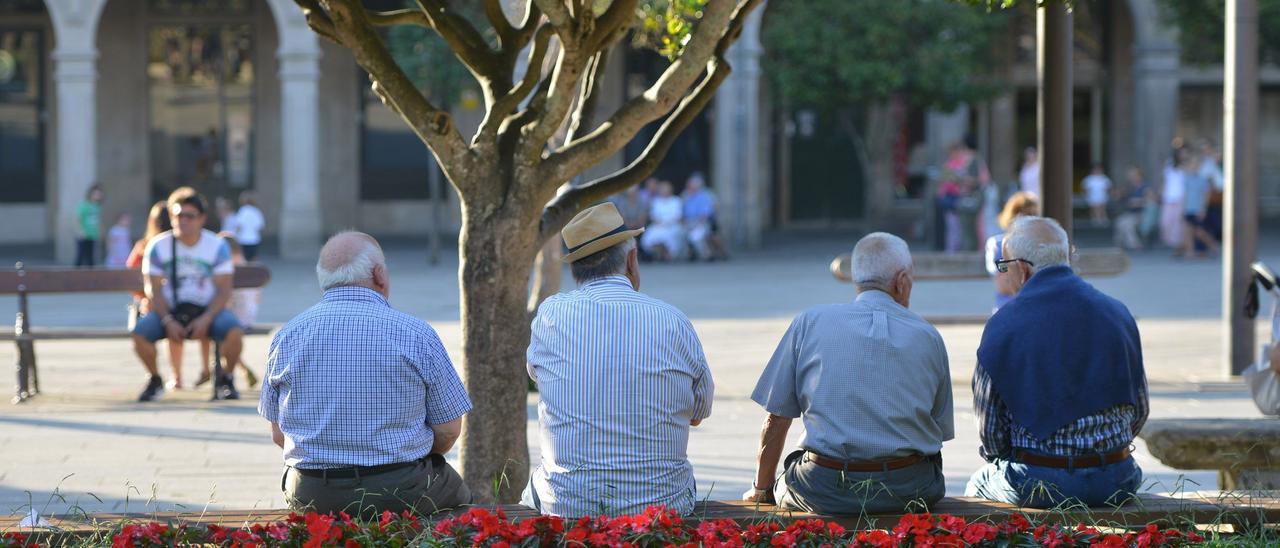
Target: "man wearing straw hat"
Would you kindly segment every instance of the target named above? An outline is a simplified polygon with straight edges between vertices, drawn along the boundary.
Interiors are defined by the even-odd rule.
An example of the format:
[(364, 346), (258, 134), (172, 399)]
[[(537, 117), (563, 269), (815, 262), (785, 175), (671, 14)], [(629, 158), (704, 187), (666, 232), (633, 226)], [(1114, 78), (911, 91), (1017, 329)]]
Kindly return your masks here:
[(538, 384), (540, 394), (539, 413), (541, 455), (522, 502), (546, 514), (570, 517), (631, 514), (661, 504), (686, 514), (692, 511), (697, 489), (686, 453), (690, 428), (710, 415), (714, 387), (698, 336), (686, 316), (676, 308), (639, 292), (640, 282), (635, 238), (645, 229), (628, 230), (613, 203), (603, 203), (581, 212), (560, 232), (568, 250), (565, 257), (580, 288), (551, 297), (540, 306), (531, 328), (531, 341), (527, 352), (528, 372)]

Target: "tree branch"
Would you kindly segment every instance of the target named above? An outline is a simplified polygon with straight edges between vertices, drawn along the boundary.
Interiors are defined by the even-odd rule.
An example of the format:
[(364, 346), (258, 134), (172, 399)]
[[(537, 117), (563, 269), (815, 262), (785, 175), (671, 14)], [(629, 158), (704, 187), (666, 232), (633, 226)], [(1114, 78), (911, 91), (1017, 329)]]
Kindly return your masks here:
[(358, 64), (368, 71), (379, 95), (390, 107), (402, 116), (414, 131), (435, 153), (444, 169), (468, 169), (470, 164), (466, 145), (453, 123), (449, 113), (436, 107), (422, 94), (394, 60), (379, 35), (367, 18), (359, 0), (329, 0), (322, 5), (317, 0), (308, 1), (329, 20), (340, 42), (350, 48)]
[(526, 72), (518, 85), (499, 98), (490, 106), (472, 143), (481, 142), (491, 138), (499, 132), (505, 120), (536, 87), (542, 77), (542, 65), (550, 45), (550, 38), (554, 30), (549, 24), (538, 27), (528, 59)]
[(586, 51), (597, 51), (603, 49), (614, 33), (620, 29), (624, 30), (635, 19), (635, 10), (639, 0), (614, 0), (603, 14), (597, 19), (594, 29), (586, 42)]
[(399, 9), (401, 10), (382, 11), (366, 10), (366, 16), (370, 23), (375, 26), (386, 26), (409, 25), (419, 26), (434, 29), (434, 27), (421, 10), (417, 9)]
[(587, 206), (638, 183), (654, 171), (679, 136), (706, 106), (731, 70), (727, 62), (718, 57), (708, 63), (708, 73), (693, 91), (684, 98), (651, 139), (645, 150), (628, 166), (611, 174), (576, 187), (558, 195), (546, 206), (540, 219), (539, 242), (554, 236), (575, 214)]
[(590, 134), (552, 154), (541, 166), (548, 172), (545, 180), (554, 181), (568, 180), (588, 167), (599, 163), (626, 144), (645, 126), (671, 111), (679, 97), (691, 87), (716, 53), (725, 51), (737, 37), (749, 11), (758, 4), (760, 0), (741, 0), (735, 9), (729, 2), (710, 2), (691, 40), (682, 53), (644, 94), (630, 100), (611, 117)]
[[(516, 33), (517, 29), (512, 26), (504, 11), (502, 6), (503, 0), (484, 0), (484, 10), (487, 18), (490, 24), (498, 35), (500, 42), (501, 49), (510, 49), (516, 40)], [(523, 47), (515, 49), (517, 51)]]
[(577, 137), (583, 126), (591, 126), (594, 117), (595, 107), (598, 102), (610, 49), (606, 48), (598, 51), (592, 58), (588, 67), (588, 77), (583, 83), (577, 102), (578, 103), (570, 119), (570, 126), (565, 138), (565, 143), (570, 145)]
[(295, 0), (295, 3), (303, 10), (304, 17), (309, 27), (315, 32), (321, 36), (339, 45), (343, 45), (334, 27), (333, 22), (320, 6), (318, 0)]
[(480, 79), (482, 85), (487, 85), (487, 81), (502, 81), (501, 66), (498, 54), (493, 51), (483, 37), (470, 22), (450, 9), (444, 0), (418, 0), (421, 12), (428, 23), (448, 44), (453, 53)]
[[(521, 127), (523, 156), (540, 155), (553, 135), (559, 130), (568, 114), (576, 95), (575, 90), (590, 57), (584, 57), (574, 44), (561, 43), (559, 55), (550, 79), (550, 85), (546, 94), (542, 95), (541, 113), (529, 123)], [(555, 179), (559, 181), (567, 180), (569, 177)]]

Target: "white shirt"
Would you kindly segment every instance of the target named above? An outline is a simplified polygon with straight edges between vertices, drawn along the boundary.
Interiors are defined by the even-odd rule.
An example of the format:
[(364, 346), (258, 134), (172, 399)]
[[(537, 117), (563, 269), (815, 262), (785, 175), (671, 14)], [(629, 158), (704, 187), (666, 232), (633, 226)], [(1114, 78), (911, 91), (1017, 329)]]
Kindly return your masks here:
[(261, 243), (261, 232), (265, 225), (265, 218), (258, 208), (250, 204), (246, 204), (241, 206), (235, 215), (235, 232), (237, 242), (243, 245), (257, 245)]
[(1019, 175), (1021, 190), (1032, 194), (1038, 197), (1041, 195), (1041, 191), (1039, 171), (1039, 163), (1033, 163), (1023, 167)]
[(1162, 204), (1175, 204), (1182, 201), (1185, 194), (1185, 185), (1183, 171), (1169, 164), (1164, 168), (1164, 183), (1162, 193)]
[(1112, 182), (1107, 176), (1094, 174), (1085, 177), (1082, 184), (1086, 191), (1087, 202), (1091, 205), (1105, 204), (1108, 200), (1108, 192), (1112, 186)]
[(228, 243), (209, 230), (202, 230), (200, 239), (192, 246), (187, 246), (179, 240), (176, 245), (177, 259), (176, 273), (179, 280), (177, 296), (173, 291), (173, 233), (169, 231), (159, 234), (148, 241), (143, 254), (142, 273), (148, 276), (163, 276), (165, 295), (172, 307), (179, 303), (190, 303), (206, 307), (213, 299), (217, 292), (213, 277), (221, 275), (231, 275), (235, 272)]

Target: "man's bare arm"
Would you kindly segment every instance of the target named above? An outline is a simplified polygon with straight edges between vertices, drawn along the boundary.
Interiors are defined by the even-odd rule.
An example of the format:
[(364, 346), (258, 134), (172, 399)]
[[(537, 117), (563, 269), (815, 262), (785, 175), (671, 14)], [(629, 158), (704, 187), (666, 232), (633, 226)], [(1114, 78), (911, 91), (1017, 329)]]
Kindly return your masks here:
[(434, 436), (434, 442), (430, 453), (443, 455), (449, 451), (454, 445), (460, 436), (462, 429), (462, 417), (446, 423), (431, 426)]
[[(780, 460), (788, 431), (793, 419), (772, 414), (768, 414), (762, 426), (760, 447), (758, 455), (757, 471), (752, 490), (748, 492), (744, 499), (764, 503), (773, 503), (773, 490), (777, 466)], [(755, 489), (763, 490), (763, 493), (757, 493)]]
[(278, 446), (283, 449), (285, 442), (285, 438), (283, 433), (279, 427), (277, 422), (271, 422), (272, 434), (272, 439), (274, 443)]

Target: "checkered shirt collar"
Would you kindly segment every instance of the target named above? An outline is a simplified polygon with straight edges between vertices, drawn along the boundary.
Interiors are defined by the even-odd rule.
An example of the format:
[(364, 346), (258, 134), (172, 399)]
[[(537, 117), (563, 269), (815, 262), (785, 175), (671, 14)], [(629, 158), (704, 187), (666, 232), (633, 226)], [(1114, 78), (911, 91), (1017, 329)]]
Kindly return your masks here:
[(355, 302), (378, 303), (389, 306), (388, 301), (380, 294), (372, 289), (356, 286), (340, 286), (325, 290), (322, 299), (323, 302)]

